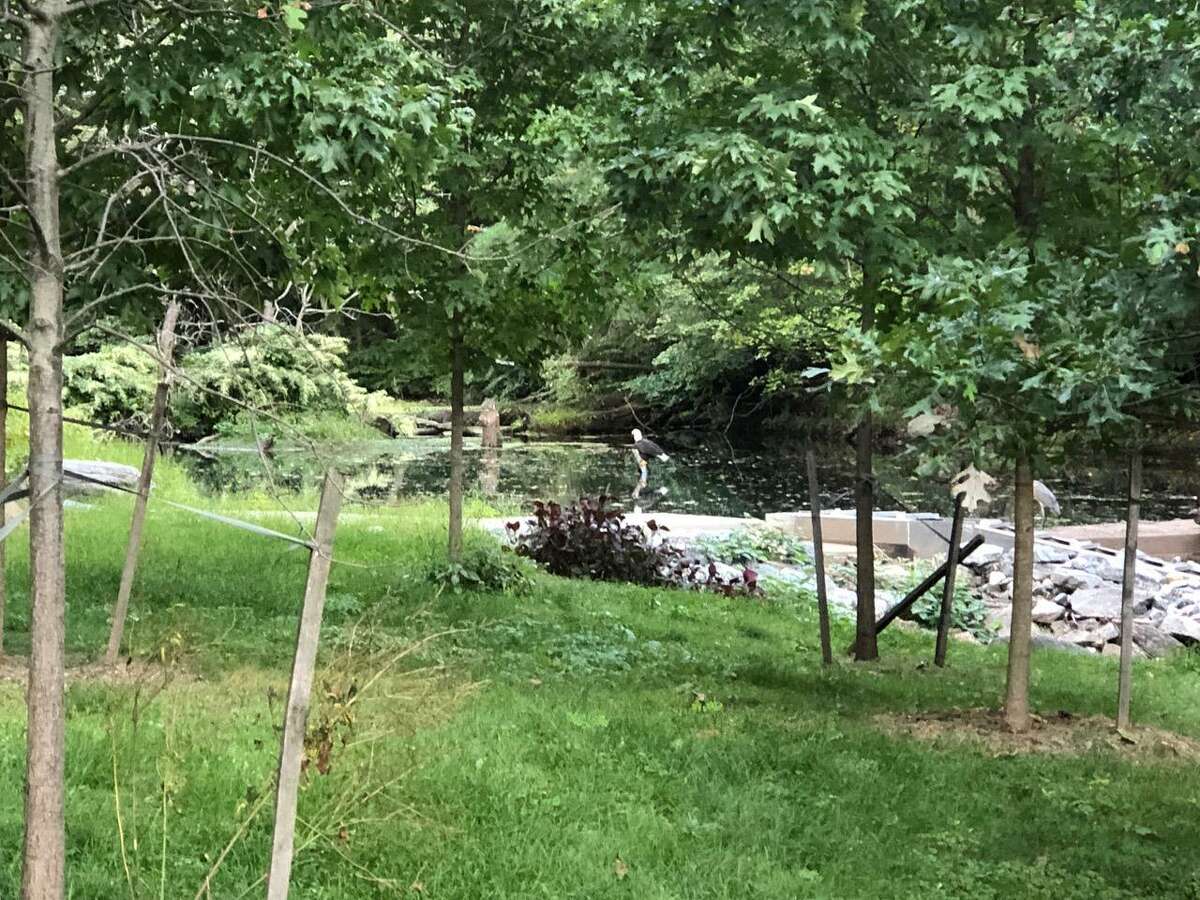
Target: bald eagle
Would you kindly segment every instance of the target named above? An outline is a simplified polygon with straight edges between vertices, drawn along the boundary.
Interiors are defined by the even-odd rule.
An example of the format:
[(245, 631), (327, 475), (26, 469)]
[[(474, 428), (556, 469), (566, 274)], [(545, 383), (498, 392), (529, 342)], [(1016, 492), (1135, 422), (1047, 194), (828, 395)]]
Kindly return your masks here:
[(647, 459), (652, 457), (664, 462), (669, 460), (669, 456), (665, 452), (658, 444), (645, 438), (640, 430), (636, 428), (632, 430), (632, 435), (634, 443), (634, 448), (642, 459)]

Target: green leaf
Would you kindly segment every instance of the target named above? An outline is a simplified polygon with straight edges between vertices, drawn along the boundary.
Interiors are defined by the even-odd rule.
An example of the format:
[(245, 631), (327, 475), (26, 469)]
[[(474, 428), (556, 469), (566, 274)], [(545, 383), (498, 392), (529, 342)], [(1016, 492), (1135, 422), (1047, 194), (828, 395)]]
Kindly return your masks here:
[(282, 8), (281, 12), (283, 21), (287, 28), (294, 31), (303, 31), (309, 13), (298, 3), (290, 3)]

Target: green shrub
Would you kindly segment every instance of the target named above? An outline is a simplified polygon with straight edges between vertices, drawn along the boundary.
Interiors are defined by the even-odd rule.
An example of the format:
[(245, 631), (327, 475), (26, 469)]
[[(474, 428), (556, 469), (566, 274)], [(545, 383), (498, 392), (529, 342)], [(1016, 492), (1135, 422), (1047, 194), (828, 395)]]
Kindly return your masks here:
[(735, 565), (747, 565), (767, 561), (800, 564), (812, 562), (805, 540), (778, 529), (750, 528), (740, 528), (725, 535), (703, 538), (697, 541), (697, 548), (712, 560)]
[(532, 567), (514, 553), (490, 542), (468, 548), (461, 563), (442, 562), (434, 566), (429, 573), (430, 580), (438, 586), (439, 591), (450, 590), (455, 593), (467, 591), (495, 592), (516, 595), (527, 593), (533, 584)]
[(219, 424), (244, 414), (247, 406), (280, 414), (333, 410), (348, 411), (362, 406), (366, 393), (345, 373), (346, 339), (306, 334), (272, 324), (246, 330), (218, 346), (187, 355), (182, 364), (188, 378), (179, 384), (173, 396), (172, 415), (179, 430), (195, 437), (215, 432)]
[[(956, 579), (955, 590), (951, 614), (951, 629), (967, 631), (977, 638), (986, 641), (994, 638), (994, 633), (986, 620), (987, 608), (982, 599), (974, 595), (962, 581)], [(942, 582), (915, 603), (911, 611), (911, 618), (926, 628), (937, 630), (941, 612)], [(915, 587), (925, 575), (913, 575), (909, 588)]]
[(142, 428), (147, 427), (156, 384), (158, 379), (157, 363), (147, 350), (127, 344), (105, 346), (96, 351), (64, 358), (64, 402), (74, 415), (87, 420), (107, 424), (126, 422)]

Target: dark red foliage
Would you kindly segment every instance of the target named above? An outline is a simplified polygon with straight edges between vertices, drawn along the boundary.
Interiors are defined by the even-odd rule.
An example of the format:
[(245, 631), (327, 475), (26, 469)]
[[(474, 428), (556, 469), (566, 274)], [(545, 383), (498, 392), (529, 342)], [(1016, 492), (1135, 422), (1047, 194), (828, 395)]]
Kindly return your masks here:
[(715, 565), (703, 566), (690, 557), (683, 549), (663, 538), (669, 529), (653, 520), (646, 522), (646, 530), (626, 521), (623, 513), (610, 505), (612, 498), (601, 496), (597, 498), (581, 498), (577, 503), (564, 507), (557, 503), (536, 501), (526, 530), (522, 534), (520, 523), (507, 523), (516, 552), (536, 562), (553, 574), (567, 577), (626, 582), (649, 586), (678, 586), (719, 591), (727, 596), (758, 594), (757, 574), (747, 568), (740, 579), (722, 579)]

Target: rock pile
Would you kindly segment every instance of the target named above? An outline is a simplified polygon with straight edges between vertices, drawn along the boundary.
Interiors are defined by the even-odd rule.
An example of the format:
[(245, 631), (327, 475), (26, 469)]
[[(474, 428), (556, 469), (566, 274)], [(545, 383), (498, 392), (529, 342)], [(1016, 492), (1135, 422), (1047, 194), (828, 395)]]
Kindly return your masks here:
[[(1102, 654), (1119, 654), (1123, 556), (1095, 549), (1038, 542), (1035, 547), (1033, 620), (1037, 645)], [(1165, 562), (1140, 553), (1135, 575), (1133, 637), (1136, 655), (1159, 657), (1188, 644), (1200, 642), (1200, 564), (1189, 562)], [(989, 607), (989, 620), (998, 628), (999, 638), (1006, 639), (1010, 631), (1013, 553), (986, 544), (965, 564), (973, 570), (977, 589)]]

